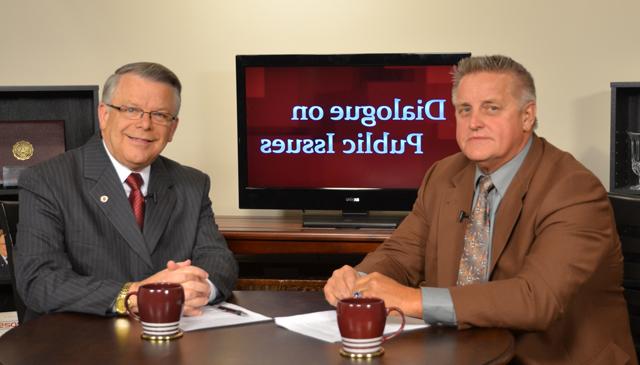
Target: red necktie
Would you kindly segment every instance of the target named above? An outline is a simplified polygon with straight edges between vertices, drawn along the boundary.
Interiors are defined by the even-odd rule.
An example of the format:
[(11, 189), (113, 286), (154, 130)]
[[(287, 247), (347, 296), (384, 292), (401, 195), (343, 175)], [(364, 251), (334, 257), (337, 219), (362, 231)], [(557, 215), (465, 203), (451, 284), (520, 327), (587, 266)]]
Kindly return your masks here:
[(143, 180), (140, 174), (136, 173), (132, 173), (127, 177), (126, 182), (131, 189), (131, 191), (128, 198), (130, 203), (137, 223), (142, 232), (144, 221), (144, 215), (145, 207), (144, 198), (140, 189), (143, 184)]

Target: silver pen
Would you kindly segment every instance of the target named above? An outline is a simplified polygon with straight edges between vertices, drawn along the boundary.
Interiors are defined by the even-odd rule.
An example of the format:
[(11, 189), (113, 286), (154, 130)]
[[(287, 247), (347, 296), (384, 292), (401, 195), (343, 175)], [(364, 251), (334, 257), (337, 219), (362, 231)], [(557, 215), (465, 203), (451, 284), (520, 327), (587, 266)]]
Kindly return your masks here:
[(248, 316), (248, 314), (243, 311), (228, 307), (222, 305), (218, 305), (217, 308), (226, 312), (227, 312), (240, 316)]

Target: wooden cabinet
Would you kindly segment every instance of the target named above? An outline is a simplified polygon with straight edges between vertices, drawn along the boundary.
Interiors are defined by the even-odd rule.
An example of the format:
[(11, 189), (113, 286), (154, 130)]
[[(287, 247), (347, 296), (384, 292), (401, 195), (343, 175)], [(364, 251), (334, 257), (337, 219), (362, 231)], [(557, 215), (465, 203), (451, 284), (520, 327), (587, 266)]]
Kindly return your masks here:
[(620, 238), (624, 262), (623, 281), (624, 293), (627, 303), (632, 334), (637, 352), (640, 353), (640, 214), (640, 197), (626, 194), (620, 194), (610, 193), (609, 198), (615, 214), (616, 225)]
[(261, 217), (217, 216), (216, 221), (230, 248), (234, 253), (239, 263), (241, 279), (274, 279), (268, 282), (277, 285), (285, 285), (284, 280), (316, 280), (321, 282), (329, 277), (334, 270), (346, 264), (355, 265), (368, 253), (376, 249), (378, 245), (391, 235), (394, 230), (378, 229), (335, 229), (303, 228), (301, 217)]

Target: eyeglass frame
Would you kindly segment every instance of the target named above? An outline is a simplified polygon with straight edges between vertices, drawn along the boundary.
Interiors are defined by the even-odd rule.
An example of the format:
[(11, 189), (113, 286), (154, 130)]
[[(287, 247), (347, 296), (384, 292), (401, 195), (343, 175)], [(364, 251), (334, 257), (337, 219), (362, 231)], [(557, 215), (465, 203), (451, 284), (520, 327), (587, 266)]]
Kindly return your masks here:
[[(158, 124), (169, 126), (177, 120), (177, 116), (175, 116), (169, 113), (158, 111), (145, 111), (142, 109), (137, 107), (122, 105), (119, 106), (114, 104), (107, 103), (103, 103), (103, 104), (116, 110), (122, 113), (131, 113), (134, 111), (138, 111), (140, 115), (136, 118), (131, 118), (125, 115), (126, 118), (130, 120), (141, 120), (144, 118), (144, 114), (149, 114), (150, 120)], [(163, 119), (160, 121), (154, 118), (154, 115)], [(166, 118), (167, 116), (171, 119)]]

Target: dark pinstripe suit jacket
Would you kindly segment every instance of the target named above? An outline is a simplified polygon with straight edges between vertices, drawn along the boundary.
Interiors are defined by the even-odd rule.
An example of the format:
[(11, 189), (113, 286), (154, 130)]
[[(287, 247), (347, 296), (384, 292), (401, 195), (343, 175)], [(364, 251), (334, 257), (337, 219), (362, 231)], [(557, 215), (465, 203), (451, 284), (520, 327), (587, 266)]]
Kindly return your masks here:
[(182, 261), (190, 258), (195, 265), (207, 271), (210, 279), (224, 298), (228, 297), (235, 284), (238, 273), (237, 263), (215, 224), (209, 196), (210, 181), (206, 174), (159, 156), (152, 165), (147, 196), (154, 196), (146, 202), (144, 233), (139, 230), (121, 183), (102, 143), (100, 136), (96, 135), (86, 145), (28, 169), (20, 175), (20, 215), (15, 253), (17, 284), (19, 292), (29, 309), (38, 313), (69, 311), (105, 315), (110, 313), (115, 298), (124, 282), (141, 280), (165, 268), (168, 260)]

